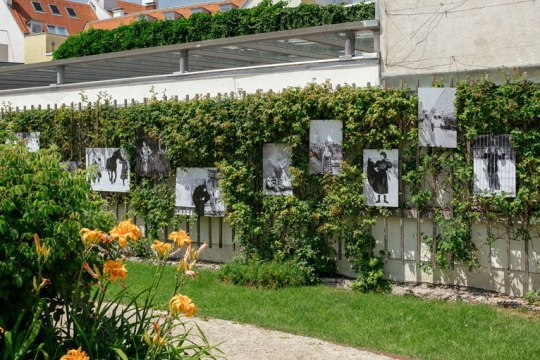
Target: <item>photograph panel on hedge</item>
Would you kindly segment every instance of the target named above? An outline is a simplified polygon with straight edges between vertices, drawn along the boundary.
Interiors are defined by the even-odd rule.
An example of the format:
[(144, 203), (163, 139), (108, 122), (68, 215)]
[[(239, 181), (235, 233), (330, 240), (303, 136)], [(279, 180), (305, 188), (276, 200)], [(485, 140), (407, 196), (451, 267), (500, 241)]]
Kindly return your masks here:
[(92, 190), (96, 191), (111, 192), (129, 192), (130, 184), (130, 172), (128, 158), (124, 150), (120, 148), (86, 148), (86, 168), (94, 167), (95, 171), (95, 176), (90, 180)]
[(225, 205), (221, 198), (221, 191), (218, 185), (218, 172), (217, 168), (177, 168), (176, 174), (175, 197), (175, 206), (177, 215), (178, 214), (221, 217), (225, 216)]
[(399, 183), (398, 174), (399, 162), (397, 149), (391, 150), (385, 150), (365, 149), (363, 153), (363, 169), (365, 177), (364, 188), (364, 195), (369, 206), (392, 207), (399, 207)]
[[(20, 142), (24, 142), (25, 145), (30, 152), (37, 152), (40, 148), (40, 132), (18, 132), (17, 131), (16, 136)], [(13, 141), (7, 140), (5, 142), (6, 144), (13, 143)]]
[(310, 120), (310, 174), (321, 174), (328, 173), (337, 174), (341, 172), (342, 161), (343, 123), (339, 120)]
[(508, 197), (516, 197), (516, 162), (515, 151), (512, 145), (510, 135), (476, 135), (473, 146), (474, 166), (474, 193), (489, 196), (503, 193)]
[(456, 88), (418, 88), (418, 100), (419, 140), (420, 146), (434, 147), (453, 148), (457, 148), (457, 120), (454, 103), (456, 92)]
[(291, 150), (289, 146), (285, 144), (264, 144), (263, 149), (263, 185), (264, 193), (268, 195), (292, 195), (293, 193), (291, 173), (289, 168), (291, 164)]
[(136, 173), (141, 176), (168, 176), (170, 172), (170, 162), (166, 155), (166, 149), (159, 138), (152, 137), (145, 134), (139, 137), (137, 143)]

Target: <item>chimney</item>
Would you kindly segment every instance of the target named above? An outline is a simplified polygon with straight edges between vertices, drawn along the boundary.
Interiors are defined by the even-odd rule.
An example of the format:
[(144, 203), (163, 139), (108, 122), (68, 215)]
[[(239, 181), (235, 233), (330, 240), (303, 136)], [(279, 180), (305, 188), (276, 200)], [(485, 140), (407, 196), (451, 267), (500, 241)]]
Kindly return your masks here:
[(112, 10), (113, 14), (113, 18), (120, 17), (125, 15), (124, 9), (122, 8), (117, 8)]
[(145, 10), (153, 10), (157, 9), (158, 5), (158, 0), (142, 0), (142, 6), (143, 4), (145, 6)]

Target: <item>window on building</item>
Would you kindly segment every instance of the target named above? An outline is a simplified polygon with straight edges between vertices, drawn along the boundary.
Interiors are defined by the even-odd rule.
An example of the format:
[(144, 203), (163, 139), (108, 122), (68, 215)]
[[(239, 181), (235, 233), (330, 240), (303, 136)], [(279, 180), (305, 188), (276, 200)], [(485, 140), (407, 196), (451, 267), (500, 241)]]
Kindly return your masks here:
[(65, 27), (52, 25), (47, 25), (47, 32), (50, 33), (59, 35), (68, 36), (68, 33)]
[(45, 13), (45, 12), (41, 4), (39, 3), (41, 2), (33, 1), (32, 0), (32, 4), (34, 8), (34, 9), (36, 12)]
[(95, 12), (96, 10), (96, 6), (91, 2), (89, 2), (90, 5)]
[(163, 15), (164, 20), (174, 20), (178, 19), (181, 15), (173, 11), (171, 12), (165, 12)]
[(61, 15), (61, 13), (59, 9), (56, 5), (52, 4), (49, 4), (49, 6), (51, 10), (54, 15)]
[(222, 12), (226, 12), (233, 9), (237, 9), (237, 8), (234, 4), (230, 3), (228, 4), (224, 4), (220, 5), (220, 11)]
[(192, 8), (191, 10), (191, 14), (202, 13), (210, 14), (210, 11), (205, 8), (199, 7), (195, 8)]
[(43, 32), (42, 22), (33, 21), (29, 21), (28, 24), (30, 31), (33, 34), (38, 34)]
[(73, 18), (77, 18), (78, 17), (77, 14), (74, 9), (70, 7), (67, 7), (65, 8), (69, 16)]

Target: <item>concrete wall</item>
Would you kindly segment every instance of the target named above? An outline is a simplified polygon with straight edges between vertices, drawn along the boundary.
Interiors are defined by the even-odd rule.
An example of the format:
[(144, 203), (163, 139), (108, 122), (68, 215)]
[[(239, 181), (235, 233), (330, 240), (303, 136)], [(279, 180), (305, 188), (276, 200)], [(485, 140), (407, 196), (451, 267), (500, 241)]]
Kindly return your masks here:
[(303, 87), (310, 83), (323, 83), (330, 80), (333, 85), (354, 83), (361, 88), (369, 84), (375, 86), (379, 84), (379, 68), (376, 60), (358, 61), (337, 61), (299, 65), (291, 65), (232, 71), (224, 71), (201, 74), (190, 74), (175, 76), (168, 75), (117, 81), (110, 81), (82, 84), (66, 85), (31, 89), (0, 91), (0, 104), (8, 105), (12, 107), (51, 106), (64, 104), (77, 103), (81, 101), (81, 90), (92, 102), (105, 93), (122, 105), (126, 97), (129, 102), (133, 100), (140, 102), (152, 96), (151, 91), (159, 96), (165, 95), (169, 97), (174, 96), (181, 98), (188, 96), (192, 98), (197, 94), (216, 96), (219, 93), (226, 93), (244, 91), (248, 93), (253, 93), (260, 89), (266, 91), (270, 90), (279, 91), (286, 87), (293, 86), (299, 86)]
[(0, 44), (7, 45), (8, 51), (8, 56), (7, 61), (11, 62), (24, 63), (24, 38), (23, 33), (15, 21), (7, 4), (2, 0), (0, 3)]
[(0, 42), (0, 62), (8, 62), (9, 58), (9, 46), (6, 44), (1, 44)]
[(540, 41), (538, 35), (540, 31), (540, 0), (470, 0), (466, 1), (444, 0), (381, 0), (381, 34), (382, 72), (385, 77), (413, 74), (419, 74), (443, 72), (457, 72), (472, 70), (540, 64)]
[(52, 60), (52, 54), (68, 37), (55, 34), (43, 33), (39, 34), (28, 35), (24, 37), (24, 62), (28, 64), (48, 61)]
[[(456, 264), (453, 269), (442, 271), (436, 268), (429, 274), (421, 270), (420, 265), (425, 265), (431, 261), (432, 250), (422, 238), (422, 234), (433, 234), (433, 223), (428, 217), (395, 217), (379, 218), (371, 231), (377, 242), (375, 251), (383, 251), (387, 254), (385, 269), (386, 278), (400, 282), (420, 282), (475, 287), (500, 292), (516, 296), (522, 296), (530, 290), (540, 288), (540, 237), (535, 235), (527, 245), (524, 241), (518, 241), (512, 238), (502, 224), (490, 224), (489, 232), (495, 239), (491, 245), (487, 244), (488, 225), (484, 223), (476, 223), (472, 225), (473, 240), (477, 247), (481, 268), (472, 270), (467, 266)], [(202, 253), (202, 260), (217, 262), (229, 261), (241, 250), (238, 244), (234, 244), (234, 231), (223, 218), (202, 217), (199, 221), (172, 224), (166, 229), (168, 233), (180, 228), (188, 232), (196, 245), (206, 243), (210, 246)], [(338, 273), (350, 277), (355, 277), (349, 261), (345, 258), (345, 247), (341, 240), (333, 244), (335, 251), (335, 258), (338, 268)], [(113, 207), (120, 219), (125, 212), (122, 203), (118, 208)], [(144, 221), (140, 218), (135, 222), (144, 229)], [(162, 239), (166, 238), (163, 232)]]

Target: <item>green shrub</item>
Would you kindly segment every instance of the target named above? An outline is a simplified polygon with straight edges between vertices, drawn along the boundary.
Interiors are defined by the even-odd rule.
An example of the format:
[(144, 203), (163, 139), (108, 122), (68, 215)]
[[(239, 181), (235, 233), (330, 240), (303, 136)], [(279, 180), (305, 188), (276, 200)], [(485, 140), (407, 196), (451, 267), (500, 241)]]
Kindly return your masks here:
[(203, 13), (191, 15), (188, 19), (182, 18), (172, 21), (168, 20), (150, 22), (142, 20), (111, 30), (91, 29), (70, 37), (54, 52), (54, 59), (62, 59), (134, 49), (198, 41), (285, 30), (355, 21), (360, 20), (373, 19), (375, 13), (373, 4), (361, 4), (349, 7), (338, 5), (321, 6), (305, 4), (292, 8), (287, 7), (285, 1), (274, 4), (269, 0), (265, 0), (258, 7), (247, 9), (235, 9), (225, 12), (219, 12), (213, 16)]
[(540, 289), (535, 289), (537, 290), (532, 290), (528, 292), (527, 293), (524, 297), (524, 300), (528, 302), (530, 304), (540, 305)]
[[(50, 255), (43, 271), (51, 274), (51, 284), (44, 289), (43, 294), (50, 302), (61, 304), (69, 296), (74, 274), (79, 271), (84, 247), (79, 238), (79, 229), (84, 228), (110, 227), (114, 220), (111, 213), (104, 211), (105, 203), (98, 194), (90, 193), (90, 187), (83, 173), (76, 174), (67, 172), (60, 163), (60, 156), (52, 150), (45, 150), (34, 153), (28, 152), (24, 146), (0, 144), (0, 318), (9, 329), (21, 311), (29, 311), (35, 304), (32, 296), (33, 288), (33, 279), (38, 273), (37, 255), (34, 249), (34, 234), (38, 234), (42, 244), (50, 248)], [(31, 320), (31, 314), (23, 320), (23, 324)]]
[(219, 279), (225, 282), (238, 285), (261, 288), (277, 289), (285, 287), (306, 285), (311, 283), (309, 272), (298, 264), (291, 261), (284, 262), (270, 261), (272, 262), (252, 261), (245, 263), (234, 261), (224, 265), (219, 272)]

